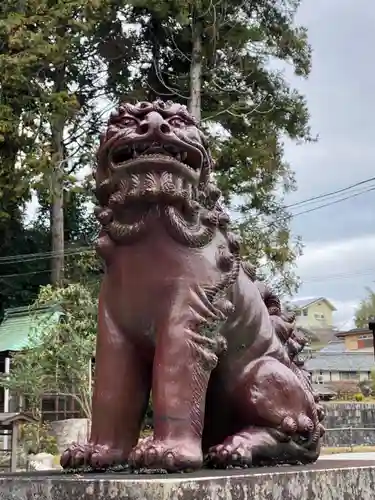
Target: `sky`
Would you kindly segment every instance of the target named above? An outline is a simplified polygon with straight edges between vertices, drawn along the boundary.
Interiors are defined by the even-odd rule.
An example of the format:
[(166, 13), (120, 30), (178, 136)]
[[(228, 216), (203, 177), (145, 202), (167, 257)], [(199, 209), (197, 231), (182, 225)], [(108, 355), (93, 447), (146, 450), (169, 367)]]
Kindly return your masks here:
[[(297, 16), (297, 22), (307, 27), (313, 54), (312, 72), (307, 81), (288, 76), (288, 80), (306, 96), (311, 116), (312, 133), (320, 135), (317, 143), (308, 145), (287, 144), (286, 157), (296, 174), (298, 190), (286, 199), (288, 204), (336, 190), (375, 176), (375, 68), (373, 64), (375, 41), (375, 0), (303, 0)], [(338, 309), (334, 319), (338, 327), (349, 327), (355, 310), (359, 302), (366, 294), (366, 287), (375, 287), (375, 190), (319, 210), (297, 216), (292, 221), (293, 233), (302, 237), (305, 246), (303, 255), (298, 261), (298, 272), (303, 282), (297, 297), (323, 296), (330, 299)], [(294, 214), (323, 203), (323, 199), (316, 204), (293, 209)], [(364, 185), (362, 189), (375, 186), (374, 181)], [(347, 191), (346, 196), (357, 191)]]

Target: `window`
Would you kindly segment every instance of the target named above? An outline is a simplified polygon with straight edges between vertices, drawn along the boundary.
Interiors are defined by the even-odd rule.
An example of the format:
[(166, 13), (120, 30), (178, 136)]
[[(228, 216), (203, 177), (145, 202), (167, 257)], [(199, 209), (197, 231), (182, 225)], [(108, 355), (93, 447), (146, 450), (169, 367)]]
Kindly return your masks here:
[(324, 314), (320, 313), (314, 313), (314, 315), (315, 319), (319, 320), (323, 320), (324, 318)]
[(341, 381), (348, 380), (358, 380), (359, 378), (359, 374), (360, 373), (352, 371), (354, 372), (339, 372), (339, 377)]
[(76, 400), (69, 396), (60, 397), (56, 395), (50, 396), (45, 396), (42, 401), (42, 417), (44, 421), (49, 421), (64, 420), (74, 418), (79, 418), (83, 416), (80, 411), (79, 407)]
[(372, 348), (373, 346), (373, 336), (371, 335), (362, 335), (358, 337), (358, 349), (365, 349)]
[(303, 316), (307, 317), (308, 315), (308, 310), (306, 309), (304, 310), (303, 311)]
[(296, 310), (295, 313), (296, 316), (301, 316), (301, 311), (300, 310)]

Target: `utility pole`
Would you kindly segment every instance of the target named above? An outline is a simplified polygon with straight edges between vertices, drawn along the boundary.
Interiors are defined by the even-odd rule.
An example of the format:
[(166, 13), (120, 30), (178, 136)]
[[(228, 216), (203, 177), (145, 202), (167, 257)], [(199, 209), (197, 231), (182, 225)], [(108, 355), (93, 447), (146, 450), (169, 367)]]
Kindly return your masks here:
[(373, 316), (369, 318), (368, 323), (369, 328), (372, 332), (373, 336), (373, 340), (374, 356), (374, 360), (375, 358), (375, 317)]

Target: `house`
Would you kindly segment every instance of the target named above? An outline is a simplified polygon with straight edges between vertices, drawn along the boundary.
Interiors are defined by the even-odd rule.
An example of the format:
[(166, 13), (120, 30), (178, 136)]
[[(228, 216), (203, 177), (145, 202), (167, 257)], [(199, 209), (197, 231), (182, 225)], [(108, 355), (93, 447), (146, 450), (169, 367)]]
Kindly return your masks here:
[(371, 372), (375, 367), (374, 355), (371, 353), (355, 352), (351, 353), (343, 352), (339, 353), (335, 352), (331, 353), (323, 352), (319, 352), (316, 356), (306, 361), (305, 368), (311, 374), (313, 383), (327, 383), (349, 381), (354, 381), (358, 382), (362, 381), (369, 380), (371, 376)]
[[(32, 343), (37, 343), (42, 329), (50, 328), (62, 319), (63, 314), (58, 306), (52, 305), (34, 309), (31, 314), (29, 307), (21, 307), (6, 310), (0, 328), (0, 373), (5, 374), (10, 373), (11, 369), (11, 355), (12, 353), (32, 348)], [(41, 412), (44, 420), (54, 421), (57, 420), (63, 420), (80, 416), (76, 402), (70, 397), (61, 397), (54, 395), (43, 397)], [(5, 412), (17, 412), (23, 410), (27, 410), (27, 400), (21, 397), (9, 393), (9, 390), (0, 388), (0, 413)]]
[(326, 383), (334, 383), (351, 381), (360, 382), (365, 381), (370, 379), (371, 373), (375, 368), (373, 341), (373, 335), (371, 331), (366, 329), (354, 329), (344, 332), (336, 332), (334, 340), (330, 342), (313, 357), (306, 362), (306, 368), (311, 374), (313, 383), (323, 384)]
[(364, 328), (356, 328), (348, 331), (336, 333), (336, 337), (343, 342), (346, 350), (349, 351), (355, 351), (374, 352), (374, 336), (371, 330)]
[(320, 330), (331, 330), (333, 327), (333, 312), (337, 310), (334, 305), (327, 299), (323, 297), (317, 297), (319, 298), (295, 299), (291, 300), (290, 304), (296, 314), (296, 321), (297, 327), (306, 328), (313, 331)]

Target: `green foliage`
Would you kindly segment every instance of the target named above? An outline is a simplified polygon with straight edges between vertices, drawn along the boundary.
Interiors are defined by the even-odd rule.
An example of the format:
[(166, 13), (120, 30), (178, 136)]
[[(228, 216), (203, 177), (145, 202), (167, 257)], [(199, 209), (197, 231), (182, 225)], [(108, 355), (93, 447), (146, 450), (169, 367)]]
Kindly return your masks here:
[(35, 339), (35, 332), (31, 337), (29, 350), (15, 353), (12, 358), (12, 369), (9, 378), (0, 380), (0, 385), (8, 388), (17, 393), (25, 395), (35, 413), (39, 412), (42, 396), (48, 394), (72, 396), (77, 402), (82, 412), (89, 419), (91, 415), (91, 376), (90, 372), (91, 360), (94, 354), (97, 320), (97, 304), (95, 299), (87, 288), (78, 284), (71, 284), (66, 287), (54, 289), (50, 285), (41, 288), (38, 299), (33, 306), (38, 307), (48, 304), (58, 304), (63, 312), (63, 318), (61, 322), (51, 327), (37, 324), (38, 328), (42, 333)]
[[(285, 138), (300, 142), (312, 140), (308, 124), (309, 116), (304, 98), (288, 84), (282, 70), (287, 66), (302, 79), (309, 75), (311, 53), (305, 29), (294, 24), (294, 15), (300, 0), (257, 0), (250, 2), (235, 0), (212, 3), (208, 0), (57, 0), (51, 4), (50, 0), (4, 0), (0, 7), (0, 90), (0, 238), (2, 225), (8, 239), (12, 237), (11, 221), (22, 225), (22, 214), (32, 188), (36, 190), (43, 212), (37, 226), (44, 251), (50, 251), (49, 231), (50, 207), (56, 196), (56, 183), (63, 187), (65, 215), (65, 244), (83, 246), (82, 236), (96, 231), (84, 226), (86, 201), (90, 199), (83, 179), (82, 168), (92, 164), (103, 113), (101, 97), (136, 99), (170, 98), (186, 104), (190, 104), (192, 64), (201, 63), (201, 101), (202, 123), (210, 138), (216, 163), (216, 177), (224, 195), (226, 206), (237, 214), (236, 230), (241, 233), (244, 243), (243, 253), (268, 277), (276, 274), (275, 286), (282, 291), (293, 291), (298, 284), (294, 271), (294, 261), (301, 251), (301, 241), (292, 237), (289, 228), (290, 216), (283, 207), (284, 194), (295, 188), (293, 174), (284, 159), (283, 142)], [(47, 260), (36, 269), (42, 273), (31, 279), (30, 291), (23, 298), (35, 296), (35, 287), (48, 281)], [(98, 263), (85, 257), (81, 263), (94, 277), (101, 271)], [(79, 279), (80, 268), (67, 260), (67, 279)], [(193, 37), (201, 39), (202, 53), (193, 57)], [(21, 253), (8, 246), (7, 253)], [(95, 227), (90, 219), (86, 226)]]
[(355, 395), (355, 399), (358, 403), (359, 402), (363, 401), (364, 397), (363, 394), (359, 393), (358, 393), (356, 394)]
[[(107, 88), (115, 98), (153, 99), (158, 96), (189, 104), (191, 93), (191, 70), (196, 61), (193, 57), (193, 36), (200, 36), (203, 50), (198, 62), (202, 65), (201, 84), (201, 100), (202, 122), (210, 136), (216, 164), (216, 176), (228, 207), (238, 213), (238, 228), (244, 239), (244, 253), (250, 257), (254, 264), (265, 263), (265, 274), (278, 273), (283, 288), (291, 292), (297, 284), (293, 269), (294, 259), (301, 253), (301, 242), (292, 238), (289, 228), (290, 217), (283, 207), (283, 195), (295, 187), (293, 174), (283, 157), (283, 141), (285, 137), (300, 142), (312, 140), (308, 123), (309, 116), (305, 100), (297, 91), (289, 86), (281, 69), (288, 64), (297, 76), (305, 77), (309, 75), (311, 53), (305, 29), (294, 25), (294, 14), (301, 1), (295, 0), (258, 0), (251, 2), (236, 0), (213, 3), (207, 0), (175, 1), (124, 0), (115, 2), (99, 30), (101, 53), (106, 60), (108, 73)], [(139, 29), (124, 29), (124, 24), (119, 21), (120, 15), (126, 22), (136, 24)]]
[(367, 297), (362, 300), (359, 305), (355, 313), (355, 324), (357, 328), (368, 328), (369, 318), (373, 316), (375, 318), (375, 292), (371, 289), (367, 287)]
[(46, 424), (35, 423), (35, 424), (28, 423), (22, 425), (20, 428), (20, 444), (25, 452), (28, 454), (48, 453), (56, 456), (59, 452), (56, 439), (51, 434), (50, 427)]
[[(19, 254), (47, 252), (51, 251), (50, 224), (50, 207), (56, 195), (56, 170), (61, 174), (57, 184), (61, 184), (66, 194), (65, 227), (65, 243), (82, 246), (82, 241), (87, 234), (83, 222), (93, 222), (83, 214), (84, 201), (75, 196), (77, 187), (82, 190), (83, 186), (82, 175), (78, 178), (76, 172), (92, 161), (94, 144), (97, 140), (100, 123), (96, 109), (96, 101), (101, 89), (99, 63), (91, 34), (100, 16), (100, 10), (106, 2), (99, 0), (58, 0), (52, 3), (48, 0), (27, 0), (21, 3), (15, 0), (4, 0), (0, 6), (0, 36), (2, 41), (0, 49), (0, 239), (1, 243), (0, 257)], [(39, 286), (49, 283), (49, 257), (27, 262), (20, 259), (16, 264), (16, 272), (12, 268), (0, 273), (9, 277), (2, 278), (1, 308), (17, 305), (29, 304), (35, 299)], [(30, 199), (32, 189), (36, 190), (39, 201), (45, 205), (48, 224), (41, 224), (39, 220), (30, 230), (25, 228), (22, 219), (26, 201)], [(21, 276), (13, 277), (18, 272)]]
[(2, 241), (0, 248), (0, 319), (2, 316), (4, 309), (11, 307), (27, 306), (34, 301), (38, 294), (40, 286), (48, 284), (49, 280), (49, 258), (17, 257), (17, 255), (34, 254), (49, 250), (49, 236), (47, 232), (39, 230), (33, 226), (24, 227), (22, 221), (17, 221), (13, 219), (14, 214), (12, 216), (4, 229), (4, 233), (7, 235)]

